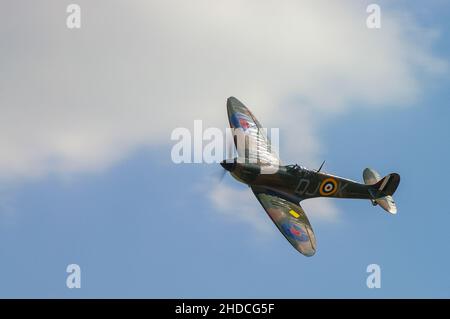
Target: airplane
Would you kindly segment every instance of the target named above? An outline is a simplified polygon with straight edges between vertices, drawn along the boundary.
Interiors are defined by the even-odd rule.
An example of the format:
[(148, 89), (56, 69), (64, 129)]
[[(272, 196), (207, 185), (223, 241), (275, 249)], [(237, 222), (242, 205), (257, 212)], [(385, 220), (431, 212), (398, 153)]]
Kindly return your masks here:
[[(282, 165), (278, 156), (271, 148), (270, 140), (259, 122), (248, 108), (235, 97), (228, 97), (227, 102), (228, 120), (234, 136), (234, 145), (237, 150), (237, 157), (224, 160), (219, 164), (238, 181), (248, 185), (252, 190), (256, 197), (278, 229), (297, 251), (306, 256), (313, 256), (316, 252), (316, 239), (312, 228), (300, 202), (307, 199), (321, 197), (360, 199), (369, 199), (374, 206), (378, 205), (391, 214), (397, 214), (397, 208), (392, 196), (398, 187), (400, 180), (399, 174), (393, 172), (382, 178), (376, 171), (370, 168), (364, 169), (363, 176), (364, 184), (348, 179), (325, 173), (321, 171), (324, 162), (318, 170), (311, 170), (296, 164), (288, 165)], [(243, 146), (238, 143), (237, 136), (242, 136), (247, 139)], [(268, 168), (274, 168), (269, 173), (265, 173)]]

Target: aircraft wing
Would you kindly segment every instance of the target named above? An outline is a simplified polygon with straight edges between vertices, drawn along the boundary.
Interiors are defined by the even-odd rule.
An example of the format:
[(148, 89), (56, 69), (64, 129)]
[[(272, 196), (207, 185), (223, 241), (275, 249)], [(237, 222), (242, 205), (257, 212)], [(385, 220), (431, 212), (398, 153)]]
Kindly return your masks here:
[(297, 250), (305, 256), (311, 256), (315, 254), (316, 250), (316, 241), (314, 233), (307, 217), (304, 211), (299, 204), (293, 202), (285, 199), (275, 192), (261, 187), (252, 187), (253, 192), (272, 220), (280, 231), (292, 245)]
[[(249, 142), (238, 145), (235, 137), (234, 141), (239, 157), (251, 160), (255, 163), (275, 165), (280, 165), (280, 161), (277, 154), (274, 153), (271, 149), (271, 143), (261, 125), (251, 112), (237, 99), (231, 96), (227, 101), (227, 109), (230, 126), (234, 131), (235, 136), (238, 138), (241, 136), (248, 137)], [(242, 139), (243, 142), (246, 139)]]

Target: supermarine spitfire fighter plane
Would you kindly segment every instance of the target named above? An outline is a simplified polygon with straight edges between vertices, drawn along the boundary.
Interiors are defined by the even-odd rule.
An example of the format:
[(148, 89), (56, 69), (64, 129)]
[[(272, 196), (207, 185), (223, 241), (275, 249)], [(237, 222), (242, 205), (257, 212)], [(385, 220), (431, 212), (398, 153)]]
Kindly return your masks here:
[[(270, 141), (255, 116), (237, 98), (231, 97), (227, 101), (228, 118), (233, 134), (238, 157), (222, 161), (221, 165), (226, 170), (237, 180), (248, 185), (279, 230), (293, 246), (297, 250), (304, 255), (311, 256), (316, 253), (316, 238), (306, 215), (300, 204), (302, 200), (319, 197), (366, 199), (370, 200), (373, 205), (378, 205), (391, 214), (396, 214), (397, 210), (392, 196), (398, 187), (400, 180), (400, 176), (394, 172), (382, 178), (374, 169), (366, 168), (363, 172), (364, 184), (329, 174), (320, 171), (321, 167), (317, 171), (308, 169), (297, 165), (281, 165), (279, 158), (271, 149)], [(244, 147), (238, 145), (236, 137), (240, 135), (245, 137)], [(276, 167), (273, 171), (267, 170), (268, 167)], [(262, 173), (265, 169), (271, 173)], [(251, 139), (254, 143), (248, 143)]]

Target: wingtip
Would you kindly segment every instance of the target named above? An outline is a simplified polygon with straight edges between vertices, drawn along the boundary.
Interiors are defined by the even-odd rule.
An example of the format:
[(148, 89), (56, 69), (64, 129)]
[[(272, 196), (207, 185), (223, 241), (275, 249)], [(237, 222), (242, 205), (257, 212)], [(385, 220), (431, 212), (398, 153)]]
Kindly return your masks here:
[(315, 238), (313, 242), (309, 241), (309, 245), (304, 243), (300, 243), (295, 247), (299, 253), (300, 252), (303, 255), (307, 257), (311, 257), (315, 255), (316, 251), (315, 242)]
[(312, 250), (308, 251), (298, 251), (302, 254), (307, 257), (311, 257), (315, 255), (316, 251), (317, 250)]
[(232, 103), (237, 100), (234, 96), (231, 96), (227, 98), (227, 104)]
[(229, 96), (231, 97), (228, 97), (227, 101), (227, 105), (230, 106), (235, 105), (244, 106), (244, 104), (239, 100), (235, 97), (233, 96)]

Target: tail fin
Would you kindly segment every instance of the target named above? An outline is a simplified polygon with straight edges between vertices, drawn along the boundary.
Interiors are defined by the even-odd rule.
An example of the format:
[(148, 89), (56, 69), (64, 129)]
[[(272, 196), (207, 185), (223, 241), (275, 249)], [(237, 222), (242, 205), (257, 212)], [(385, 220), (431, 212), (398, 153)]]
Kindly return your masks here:
[(374, 191), (376, 192), (375, 197), (377, 198), (383, 196), (388, 196), (393, 195), (396, 190), (398, 186), (400, 181), (400, 177), (399, 174), (395, 173), (391, 173), (380, 180), (375, 184), (373, 186)]
[(397, 210), (395, 203), (392, 197), (398, 186), (400, 182), (400, 176), (396, 173), (392, 173), (388, 175), (381, 179), (379, 174), (376, 171), (369, 168), (366, 168), (363, 173), (364, 183), (369, 186), (369, 192), (372, 197), (372, 203), (375, 205), (380, 205), (383, 209), (392, 214), (396, 214)]

